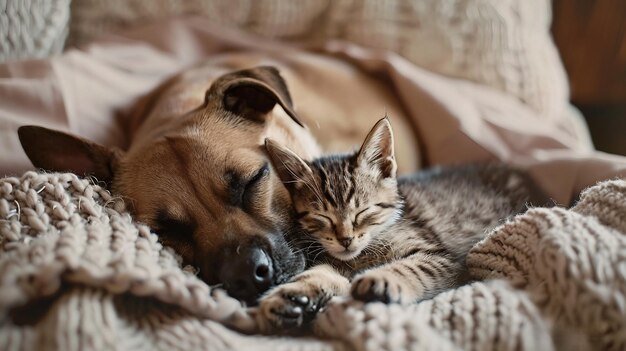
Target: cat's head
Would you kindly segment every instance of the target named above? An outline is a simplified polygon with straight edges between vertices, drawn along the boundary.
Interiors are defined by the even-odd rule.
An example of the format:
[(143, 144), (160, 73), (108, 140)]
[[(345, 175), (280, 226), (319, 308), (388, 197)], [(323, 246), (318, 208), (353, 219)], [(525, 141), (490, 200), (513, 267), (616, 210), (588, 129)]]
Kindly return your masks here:
[(266, 148), (274, 168), (289, 191), (301, 225), (330, 255), (341, 260), (349, 260), (358, 256), (377, 236), (380, 232), (395, 222), (402, 213), (402, 201), (397, 189), (396, 171), (397, 167), (394, 155), (393, 135), (388, 118), (382, 118), (371, 130), (360, 149), (353, 154), (329, 156), (307, 162), (288, 149), (281, 146), (270, 140), (266, 140)]

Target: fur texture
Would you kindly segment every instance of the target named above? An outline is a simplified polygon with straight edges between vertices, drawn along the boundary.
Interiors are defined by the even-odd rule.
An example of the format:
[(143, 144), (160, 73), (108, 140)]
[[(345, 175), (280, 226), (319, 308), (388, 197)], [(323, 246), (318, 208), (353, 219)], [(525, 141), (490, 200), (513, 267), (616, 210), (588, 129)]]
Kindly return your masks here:
[(525, 210), (534, 188), (529, 178), (522, 172), (501, 164), (486, 164), (430, 169), (408, 177), (396, 178), (392, 131), (388, 119), (382, 119), (374, 127), (357, 153), (325, 157), (307, 163), (288, 150), (270, 141), (266, 145), (277, 172), (289, 190), (300, 224), (308, 234), (300, 240), (312, 269), (298, 276), (286, 286), (277, 288), (262, 301), (261, 306), (272, 323), (280, 325), (299, 325), (314, 316), (318, 308), (333, 295), (351, 295), (358, 300), (405, 304), (431, 297), (443, 290), (457, 286), (465, 281), (465, 257), (470, 248), (506, 218)]
[[(72, 135), (35, 126), (23, 126), (18, 131), (24, 149), (35, 166), (54, 171), (71, 171), (79, 175), (88, 174), (110, 184), (112, 191), (128, 201), (136, 219), (148, 225), (158, 234), (161, 242), (175, 250), (186, 263), (198, 267), (200, 276), (209, 284), (221, 284), (234, 297), (251, 304), (269, 287), (285, 282), (305, 268), (305, 258), (288, 244), (297, 227), (288, 193), (270, 168), (262, 146), (265, 137), (273, 137), (309, 156), (317, 153), (318, 147), (312, 136), (293, 111), (292, 100), (285, 82), (275, 67), (261, 66), (223, 74), (211, 80), (201, 73), (198, 77), (203, 89), (191, 99), (183, 76), (175, 79), (178, 83), (169, 83), (137, 131), (128, 150), (112, 149)], [(260, 282), (254, 281), (255, 267), (247, 267), (248, 253), (260, 249), (269, 261), (268, 278)], [(243, 267), (234, 273), (228, 268), (237, 262)], [(276, 106), (280, 106), (280, 113), (273, 113)]]

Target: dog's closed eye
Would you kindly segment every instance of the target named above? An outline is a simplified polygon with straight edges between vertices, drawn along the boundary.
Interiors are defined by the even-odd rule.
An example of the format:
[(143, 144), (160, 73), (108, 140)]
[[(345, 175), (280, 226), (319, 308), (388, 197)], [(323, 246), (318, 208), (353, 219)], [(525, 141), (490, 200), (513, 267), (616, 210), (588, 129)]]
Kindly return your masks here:
[(263, 179), (269, 174), (269, 166), (266, 162), (256, 173), (253, 177), (249, 179), (242, 192), (241, 197), (241, 203), (244, 207), (248, 205), (252, 200), (251, 198), (254, 194), (257, 186), (261, 181)]
[(183, 259), (183, 262), (189, 264), (193, 262), (194, 252), (194, 247), (193, 234), (197, 227), (195, 222), (176, 218), (170, 214), (164, 209), (157, 211), (156, 217), (153, 220), (153, 230), (157, 233), (159, 241), (162, 245), (173, 248)]
[(194, 222), (177, 219), (171, 216), (164, 210), (159, 210), (155, 219), (156, 226), (157, 227), (153, 229), (160, 235), (168, 236), (173, 238), (189, 240), (192, 236), (195, 229)]
[(253, 194), (254, 196), (259, 185), (266, 178), (270, 171), (268, 162), (266, 162), (255, 172), (250, 175), (242, 176), (238, 175), (234, 172), (229, 172), (227, 175), (229, 186), (229, 200), (232, 206), (240, 207), (245, 209), (248, 208), (252, 200)]

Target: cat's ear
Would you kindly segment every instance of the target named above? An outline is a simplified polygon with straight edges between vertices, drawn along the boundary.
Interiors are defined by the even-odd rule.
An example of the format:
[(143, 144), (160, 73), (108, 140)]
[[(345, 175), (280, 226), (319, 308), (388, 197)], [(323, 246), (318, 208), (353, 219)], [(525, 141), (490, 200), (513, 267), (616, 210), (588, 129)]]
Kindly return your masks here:
[(388, 117), (384, 117), (376, 123), (367, 136), (357, 155), (357, 163), (362, 166), (378, 171), (382, 178), (392, 178), (396, 176), (397, 166), (394, 153), (394, 143), (392, 130)]
[(281, 181), (286, 185), (288, 189), (300, 189), (304, 186), (306, 182), (310, 181), (312, 177), (312, 171), (308, 164), (293, 152), (270, 139), (265, 139), (265, 146), (271, 162)]

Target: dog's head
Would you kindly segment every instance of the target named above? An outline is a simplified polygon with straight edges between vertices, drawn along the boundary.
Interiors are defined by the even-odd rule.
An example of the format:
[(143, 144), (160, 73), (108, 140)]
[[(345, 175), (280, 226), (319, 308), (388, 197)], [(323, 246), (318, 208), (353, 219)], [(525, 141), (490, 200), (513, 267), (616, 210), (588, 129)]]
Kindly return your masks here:
[(319, 151), (312, 136), (295, 115), (287, 87), (276, 69), (268, 66), (226, 74), (214, 81), (208, 90), (203, 104), (181, 115), (155, 120), (150, 116), (127, 151), (114, 150), (68, 134), (39, 127), (28, 126), (19, 129), (19, 137), (26, 153), (36, 167), (54, 171), (71, 171), (80, 175), (89, 174), (110, 183), (113, 191), (125, 197), (139, 220), (153, 227), (163, 243), (175, 249), (183, 258), (184, 262), (199, 266), (202, 278), (210, 284), (222, 283), (233, 296), (250, 303), (271, 286), (285, 281), (304, 268), (304, 259), (292, 249), (292, 239), (297, 237), (294, 215), (288, 193), (274, 172), (263, 147), (264, 139), (270, 137), (312, 158)]

